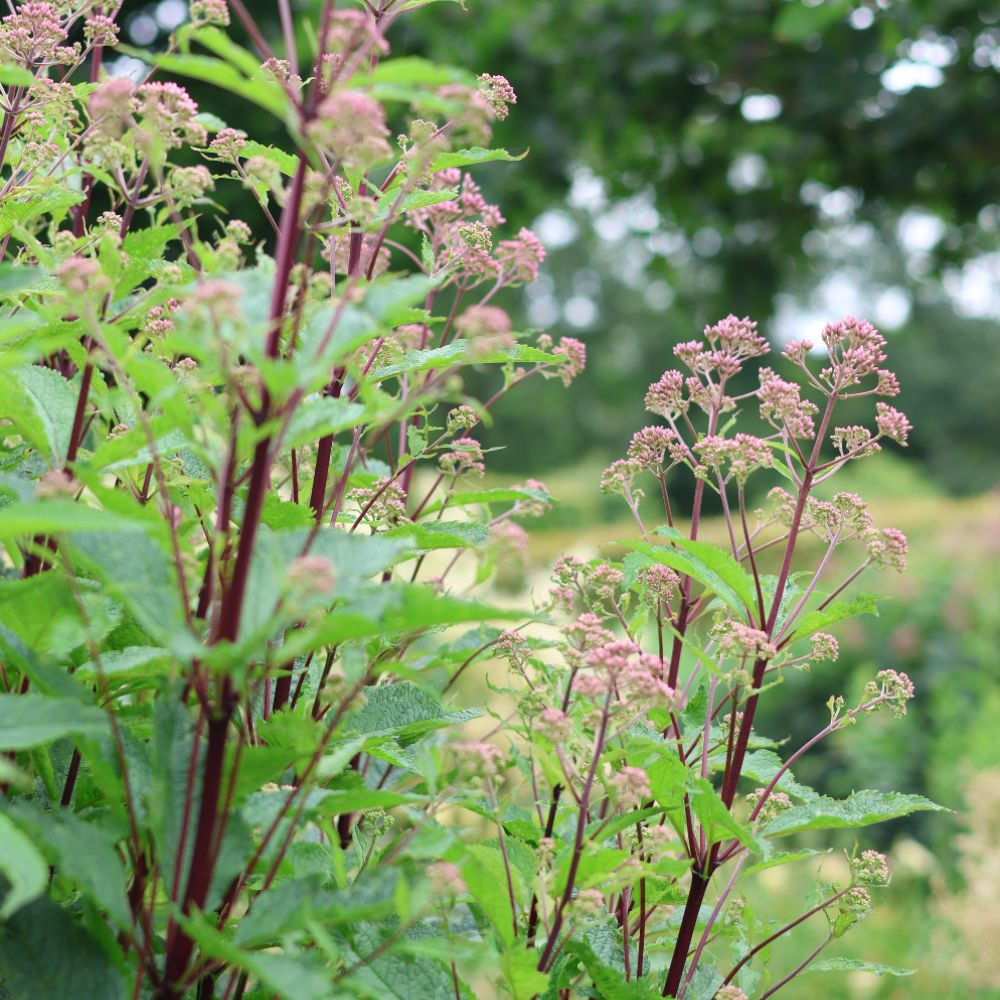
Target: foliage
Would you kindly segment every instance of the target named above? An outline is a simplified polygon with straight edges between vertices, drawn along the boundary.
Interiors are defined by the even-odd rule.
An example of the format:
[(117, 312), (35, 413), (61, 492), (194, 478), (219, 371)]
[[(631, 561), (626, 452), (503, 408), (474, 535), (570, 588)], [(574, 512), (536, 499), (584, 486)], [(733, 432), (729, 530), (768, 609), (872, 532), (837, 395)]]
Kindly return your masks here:
[[(873, 326), (851, 319), (823, 331), (830, 366), (818, 372), (801, 344), (787, 358), (824, 411), (768, 368), (752, 391), (734, 391), (745, 361), (766, 350), (752, 323), (731, 316), (676, 352), (692, 373), (666, 372), (646, 400), (667, 425), (643, 429), (602, 485), (625, 498), (639, 529), (620, 562), (559, 560), (552, 596), (529, 609), (491, 606), (477, 589), (524, 546), (523, 520), (544, 513), (551, 499), (542, 482), (480, 489), (490, 452), (469, 431), (488, 424), (495, 404), (527, 379), (571, 382), (586, 365), (582, 342), (518, 333), (494, 297), (536, 279), (545, 250), (528, 229), (499, 240), (503, 217), (464, 168), (517, 158), (489, 143), (517, 97), (507, 79), (389, 55), (388, 30), (419, 4), (388, 0), (341, 12), (325, 1), (314, 23), (297, 31), (288, 0), (277, 4), (285, 59), (239, 2), (232, 5), (254, 52), (229, 39), (223, 0), (198, 0), (161, 54), (117, 47), (145, 64), (142, 82), (105, 75), (105, 50), (117, 45), (118, 25), (99, 10), (23, 2), (0, 25), (3, 352), (0, 356), (0, 527), (5, 569), (0, 585), (0, 782), (0, 988), (27, 1000), (74, 992), (112, 998), (536, 997), (771, 996), (818, 955), (778, 979), (767, 969), (768, 945), (788, 931), (734, 905), (739, 876), (812, 856), (796, 838), (941, 808), (924, 797), (874, 790), (832, 800), (796, 781), (790, 768), (808, 748), (881, 708), (903, 716), (914, 689), (907, 675), (882, 669), (853, 707), (832, 697), (829, 724), (784, 760), (752, 726), (759, 698), (786, 673), (836, 655), (836, 640), (819, 629), (874, 608), (872, 598), (837, 599), (869, 565), (903, 566), (907, 542), (899, 531), (877, 530), (859, 497), (814, 498), (813, 487), (910, 430), (904, 414), (878, 401), (875, 432), (831, 421), (842, 401), (898, 392)], [(829, 945), (869, 913), (869, 887), (888, 881), (884, 857), (863, 851), (846, 886), (821, 885), (804, 918), (825, 914)], [(280, 143), (258, 141), (206, 111), (167, 72), (238, 96), (284, 129)], [(459, 678), (491, 656), (507, 660), (509, 674), (472, 708), (455, 699)], [(249, 193), (271, 231), (263, 241), (212, 199), (228, 185)], [(788, 483), (750, 532), (745, 483), (764, 469)], [(704, 498), (714, 489), (726, 510), (731, 546), (719, 549), (698, 536)], [(846, 542), (863, 547), (861, 567), (826, 593), (830, 555)], [(650, 473), (663, 499), (667, 524), (646, 531), (637, 479)], [(683, 468), (693, 474), (694, 516), (683, 532), (669, 499)], [(810, 569), (792, 565), (806, 533), (827, 547)], [(732, 431), (753, 399), (767, 436)], [(494, 623), (527, 620), (536, 629), (499, 632)], [(784, 553), (775, 577), (762, 572), (772, 550)], [(470, 377), (489, 387), (482, 402), (465, 390)], [(729, 872), (709, 913), (708, 888)], [(836, 958), (817, 969), (859, 968)]]

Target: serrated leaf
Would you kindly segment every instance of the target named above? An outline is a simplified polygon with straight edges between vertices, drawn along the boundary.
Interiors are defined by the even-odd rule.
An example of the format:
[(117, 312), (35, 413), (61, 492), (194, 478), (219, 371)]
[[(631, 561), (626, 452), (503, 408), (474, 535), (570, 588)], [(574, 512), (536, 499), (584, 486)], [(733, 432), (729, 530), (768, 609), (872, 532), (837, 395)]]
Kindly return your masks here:
[(43, 844), (53, 857), (55, 869), (77, 882), (99, 907), (108, 913), (119, 927), (126, 928), (131, 926), (131, 915), (126, 896), (126, 876), (124, 867), (115, 847), (115, 838), (106, 831), (66, 810), (54, 813), (44, 813), (19, 804), (15, 810), (15, 817), (34, 833), (36, 842)]
[(362, 734), (391, 733), (401, 740), (412, 739), (434, 729), (456, 724), (478, 717), (481, 713), (473, 709), (449, 710), (424, 690), (409, 682), (374, 686), (365, 689), (366, 704), (351, 715), (345, 724), (346, 728)]
[(297, 447), (305, 443), (314, 441), (323, 436), (335, 434), (346, 429), (360, 426), (366, 415), (366, 407), (343, 398), (327, 397), (308, 399), (296, 408), (283, 441), (284, 447), (288, 448)]
[(0, 404), (3, 408), (3, 415), (12, 420), (15, 426), (33, 446), (43, 452), (48, 463), (53, 468), (61, 468), (66, 458), (77, 399), (78, 392), (74, 385), (53, 369), (37, 365), (26, 365), (0, 373)]
[(85, 997), (106, 1000), (126, 1000), (124, 978), (100, 943), (66, 911), (46, 898), (41, 898), (19, 911), (15, 918), (6, 924), (0, 937), (0, 967), (9, 996), (18, 1000), (50, 1000), (61, 997)]
[(870, 615), (878, 617), (878, 608), (879, 598), (871, 594), (864, 593), (845, 601), (834, 601), (827, 608), (806, 613), (798, 623), (792, 638), (794, 640), (807, 637), (838, 622), (862, 615)]
[(420, 524), (408, 525), (387, 532), (388, 537), (397, 538), (409, 538), (416, 549), (426, 550), (444, 548), (474, 548), (486, 544), (489, 539), (489, 530), (486, 525), (473, 521), (428, 521)]
[(185, 629), (184, 609), (179, 597), (176, 570), (171, 559), (153, 539), (139, 532), (115, 531), (74, 534), (71, 539), (73, 549), (91, 569), (101, 577), (109, 591), (128, 608), (151, 635), (167, 643)]
[(695, 580), (722, 599), (731, 609), (740, 613), (754, 608), (756, 604), (755, 590), (751, 579), (727, 551), (705, 542), (691, 541), (680, 536), (674, 537), (669, 533), (674, 529), (658, 529), (658, 533), (669, 534), (676, 546), (656, 546), (640, 541), (622, 542), (623, 547), (639, 552), (654, 562), (666, 565)]
[(458, 150), (440, 153), (433, 160), (429, 170), (433, 172), (459, 167), (464, 167), (492, 161), (517, 161), (523, 159), (527, 154), (528, 150), (519, 155), (513, 155), (504, 149), (488, 149), (481, 147), (472, 147)]
[[(397, 951), (385, 951), (385, 936), (398, 934), (395, 927), (362, 922), (355, 928), (350, 940), (350, 965), (357, 967), (351, 979), (358, 985), (358, 995), (376, 997), (382, 1000), (455, 1000), (455, 991), (450, 968), (442, 962), (417, 954), (407, 954), (402, 951), (407, 939), (421, 933), (420, 928), (412, 928)], [(472, 995), (464, 994), (463, 1000)]]
[(922, 796), (902, 793), (861, 790), (841, 801), (821, 796), (813, 801), (785, 810), (763, 828), (762, 833), (766, 836), (788, 835), (809, 830), (864, 827), (907, 815), (917, 811), (950, 811)]
[[(740, 777), (751, 779), (761, 786), (766, 787), (783, 765), (783, 761), (774, 752), (767, 750), (754, 750), (746, 755)], [(785, 771), (776, 787), (778, 791), (783, 791), (808, 801), (815, 800), (819, 796), (813, 789), (796, 781), (791, 771)], [(722, 770), (725, 766), (724, 755), (712, 759), (713, 769)]]
[(816, 961), (806, 968), (805, 973), (822, 972), (868, 972), (880, 977), (885, 975), (897, 977), (903, 977), (913, 975), (917, 970), (913, 969), (901, 968), (844, 957), (839, 957)]

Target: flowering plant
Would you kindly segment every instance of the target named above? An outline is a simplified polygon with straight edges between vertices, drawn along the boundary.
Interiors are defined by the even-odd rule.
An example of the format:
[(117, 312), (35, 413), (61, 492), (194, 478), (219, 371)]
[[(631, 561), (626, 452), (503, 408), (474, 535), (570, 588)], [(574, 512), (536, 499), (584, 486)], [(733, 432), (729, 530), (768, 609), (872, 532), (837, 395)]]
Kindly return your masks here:
[[(784, 671), (837, 654), (826, 627), (864, 606), (837, 596), (870, 563), (903, 565), (905, 539), (875, 529), (857, 497), (814, 498), (813, 488), (886, 438), (906, 439), (906, 418), (879, 402), (876, 431), (829, 427), (841, 397), (896, 391), (876, 331), (852, 320), (826, 331), (830, 366), (814, 374), (804, 345), (789, 350), (824, 409), (766, 368), (757, 392), (732, 396), (730, 382), (765, 347), (750, 323), (731, 318), (677, 351), (692, 375), (666, 374), (646, 402), (667, 424), (641, 431), (604, 480), (631, 508), (642, 536), (621, 563), (560, 560), (552, 599), (526, 615), (470, 599), (468, 591), (524, 546), (523, 522), (551, 503), (543, 483), (483, 489), (486, 454), (475, 434), (501, 396), (532, 377), (572, 380), (586, 364), (582, 343), (517, 333), (496, 296), (535, 277), (545, 252), (528, 230), (511, 235), (466, 168), (512, 156), (487, 144), (517, 98), (508, 80), (390, 56), (390, 28), (429, 0), (377, 0), (346, 11), (325, 0), (313, 25), (296, 24), (288, 0), (278, 0), (283, 56), (278, 56), (240, 0), (196, 0), (163, 54), (119, 45), (116, 5), (26, 0), (0, 20), (0, 306), (4, 325), (0, 363), (0, 536), (4, 549), (0, 596), (0, 989), (20, 1000), (86, 993), (104, 998), (397, 997), (722, 995), (756, 992), (769, 938), (731, 896), (741, 874), (803, 857), (774, 843), (801, 830), (860, 825), (934, 805), (918, 797), (866, 792), (832, 803), (793, 781), (790, 765), (751, 730), (758, 697)], [(451, 703), (458, 679), (488, 655), (508, 660), (517, 709), (490, 734), (449, 738), (480, 711)], [(230, 91), (285, 124), (292, 152), (263, 144), (201, 109), (182, 84), (164, 77), (190, 77)], [(868, 887), (888, 879), (879, 854), (854, 855), (854, 881), (819, 900), (835, 939), (868, 910)], [(855, 706), (834, 698), (826, 735), (883, 706), (902, 714), (913, 689), (904, 675), (883, 670)], [(791, 484), (751, 532), (745, 484), (766, 469)], [(685, 468), (698, 480), (690, 532), (682, 535), (671, 511), (668, 473)], [(727, 551), (698, 538), (705, 492), (718, 490), (731, 536)], [(830, 593), (821, 594), (836, 546), (864, 545), (863, 567)], [(661, 491), (668, 523), (649, 533), (641, 520), (639, 477), (652, 474)], [(253, 220), (226, 218), (212, 196), (227, 184), (245, 188), (260, 210)], [(729, 415), (755, 397), (773, 435), (729, 434)], [(811, 531), (828, 546), (813, 572), (791, 573), (799, 537)], [(497, 372), (495, 392), (481, 402), (465, 393), (462, 368)], [(491, 624), (526, 618), (547, 624), (568, 612), (558, 639)], [(740, 951), (727, 975), (710, 970), (720, 939)], [(237, 46), (222, 29), (237, 17), (256, 51)], [(710, 915), (702, 904), (719, 874), (729, 878)], [(776, 578), (762, 572), (772, 551), (785, 551)], [(142, 65), (139, 80), (108, 71)]]
[[(829, 698), (830, 724), (784, 758), (753, 726), (760, 697), (790, 672), (837, 659), (838, 642), (827, 628), (876, 607), (871, 595), (841, 596), (869, 567), (904, 568), (907, 544), (901, 531), (877, 528), (862, 498), (824, 485), (848, 464), (876, 453), (885, 439), (906, 445), (907, 418), (881, 399), (875, 402), (875, 428), (836, 425), (837, 408), (845, 400), (898, 394), (896, 379), (883, 365), (885, 340), (869, 323), (851, 318), (824, 328), (821, 362), (809, 342), (790, 343), (783, 354), (795, 382), (763, 366), (757, 388), (738, 392), (748, 362), (769, 351), (751, 321), (730, 316), (674, 351), (688, 371), (670, 370), (649, 387), (645, 408), (663, 421), (637, 431), (625, 457), (606, 469), (601, 488), (625, 499), (640, 537), (619, 544), (628, 553), (619, 561), (565, 556), (554, 565), (552, 592), (542, 610), (564, 620), (555, 637), (508, 631), (497, 645), (516, 680), (517, 712), (508, 726), (510, 787), (529, 786), (527, 803), (501, 806), (504, 773), (495, 743), (478, 745), (488, 813), (497, 824), (494, 865), (506, 874), (507, 900), (495, 880), (489, 907), (475, 877), (466, 883), (506, 944), (531, 956), (533, 989), (548, 995), (717, 998), (770, 997), (805, 970), (863, 969), (886, 975), (908, 971), (843, 958), (817, 961), (821, 952), (871, 912), (871, 890), (890, 881), (886, 857), (873, 850), (852, 850), (848, 884), (819, 883), (805, 912), (783, 926), (754, 913), (738, 890), (757, 871), (814, 858), (818, 850), (782, 848), (788, 838), (826, 829), (856, 828), (938, 806), (921, 796), (866, 790), (838, 802), (796, 781), (791, 767), (817, 743), (879, 711), (902, 717), (915, 689), (906, 674), (883, 668), (850, 705), (841, 694)], [(771, 973), (769, 946), (810, 918), (827, 920), (827, 935), (799, 965)], [(670, 496), (684, 473), (695, 479), (691, 521), (683, 531)], [(726, 542), (717, 546), (701, 538), (708, 492), (721, 506)], [(765, 509), (750, 513), (747, 493), (765, 476), (778, 477)], [(665, 524), (646, 525), (641, 504), (647, 481), (662, 504)], [(757, 435), (736, 429), (756, 421)]]
[[(5, 551), (0, 589), (0, 742), (4, 809), (0, 816), (0, 989), (22, 998), (86, 992), (102, 997), (365, 996), (398, 960), (415, 976), (452, 983), (451, 971), (426, 936), (434, 894), (418, 873), (437, 842), (425, 819), (442, 807), (432, 735), (473, 715), (444, 707), (440, 693), (458, 663), (498, 634), (485, 623), (512, 615), (466, 597), (500, 552), (523, 545), (522, 521), (550, 504), (543, 483), (483, 490), (484, 452), (474, 434), (498, 399), (531, 377), (573, 378), (585, 362), (577, 342), (531, 344), (494, 300), (502, 290), (534, 279), (545, 252), (531, 232), (502, 235), (503, 217), (464, 168), (512, 156), (487, 144), (517, 96), (504, 78), (389, 57), (391, 25), (421, 4), (392, 0), (341, 11), (327, 0), (309, 31), (296, 30), (288, 2), (279, 2), (285, 57), (277, 57), (240, 0), (197, 0), (163, 54), (123, 50), (143, 67), (138, 80), (113, 73), (131, 62), (108, 58), (118, 39), (117, 5), (26, 0), (0, 20), (0, 242), (2, 311), (0, 533)], [(165, 75), (211, 81), (285, 123), (293, 152), (264, 145), (200, 109), (185, 87)], [(260, 207), (256, 219), (226, 219), (212, 195), (227, 184), (244, 187)], [(470, 398), (459, 375), (465, 365), (500, 374), (488, 400)], [(236, 16), (258, 51), (239, 48), (222, 29)], [(390, 807), (404, 813), (388, 846)]]

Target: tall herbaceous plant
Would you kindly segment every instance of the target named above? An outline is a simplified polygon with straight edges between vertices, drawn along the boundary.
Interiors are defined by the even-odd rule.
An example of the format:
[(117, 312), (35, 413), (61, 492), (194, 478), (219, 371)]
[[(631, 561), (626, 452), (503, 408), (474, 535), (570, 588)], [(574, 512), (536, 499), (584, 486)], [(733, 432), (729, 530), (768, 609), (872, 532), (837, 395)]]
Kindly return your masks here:
[[(160, 55), (120, 46), (115, 4), (12, 3), (0, 22), (0, 421), (0, 754), (0, 994), (14, 998), (327, 998), (768, 996), (799, 970), (768, 969), (769, 943), (787, 931), (741, 904), (742, 880), (765, 867), (812, 857), (795, 834), (867, 824), (934, 805), (915, 796), (865, 791), (835, 802), (797, 783), (788, 767), (816, 741), (882, 708), (900, 716), (913, 692), (906, 676), (884, 669), (854, 703), (832, 698), (830, 724), (802, 749), (780, 748), (751, 730), (758, 698), (787, 671), (837, 657), (830, 624), (873, 605), (841, 594), (871, 564), (903, 565), (905, 538), (875, 526), (858, 496), (816, 500), (812, 491), (845, 465), (907, 435), (906, 417), (878, 401), (875, 431), (834, 422), (841, 399), (897, 391), (876, 330), (854, 319), (826, 328), (822, 360), (798, 344), (786, 351), (798, 384), (761, 368), (759, 389), (734, 395), (729, 383), (765, 346), (748, 321), (729, 318), (677, 352), (692, 374), (668, 373), (650, 389), (646, 406), (664, 422), (641, 431), (603, 485), (626, 498), (639, 532), (622, 563), (560, 559), (551, 596), (496, 609), (482, 598), (495, 565), (524, 552), (525, 522), (552, 502), (542, 482), (487, 488), (477, 426), (491, 422), (493, 404), (529, 378), (574, 379), (586, 362), (582, 343), (515, 331), (496, 295), (535, 278), (545, 252), (531, 231), (512, 232), (466, 169), (513, 156), (489, 143), (517, 96), (507, 78), (389, 56), (393, 28), (432, 0), (381, 0), (339, 10), (328, 0), (312, 16), (279, 0), (280, 41), (268, 38), (239, 0), (198, 0)], [(829, 926), (823, 948), (865, 916), (888, 871), (881, 855), (856, 847), (850, 885), (821, 885), (807, 915)], [(197, 105), (178, 78), (284, 124), (284, 147), (265, 145)], [(730, 541), (718, 548), (697, 538), (706, 490), (721, 496)], [(672, 478), (696, 476), (694, 516), (682, 526), (669, 504)], [(238, 185), (257, 203), (253, 218), (230, 218), (214, 198)], [(780, 477), (766, 513), (747, 512), (746, 481)], [(640, 478), (663, 497), (665, 525), (640, 520)], [(857, 555), (847, 580), (828, 579), (840, 545)], [(735, 431), (733, 422), (758, 415), (770, 426), (762, 438)], [(822, 541), (811, 563), (795, 560), (806, 533)], [(473, 366), (485, 398), (467, 395), (461, 369)], [(254, 51), (226, 35), (232, 16)]]

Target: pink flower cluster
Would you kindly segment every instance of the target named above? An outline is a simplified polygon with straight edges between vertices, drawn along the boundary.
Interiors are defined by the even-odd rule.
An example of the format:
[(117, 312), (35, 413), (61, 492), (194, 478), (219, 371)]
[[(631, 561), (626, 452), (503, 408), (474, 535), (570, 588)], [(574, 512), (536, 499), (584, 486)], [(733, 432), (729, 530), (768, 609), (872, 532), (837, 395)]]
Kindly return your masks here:
[(757, 393), (761, 418), (778, 429), (784, 429), (791, 437), (811, 439), (815, 433), (813, 418), (818, 409), (812, 402), (801, 399), (801, 390), (798, 384), (786, 381), (777, 376), (771, 368), (762, 368), (759, 373), (760, 386)]

